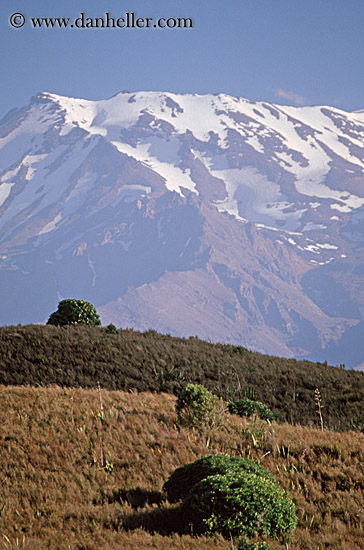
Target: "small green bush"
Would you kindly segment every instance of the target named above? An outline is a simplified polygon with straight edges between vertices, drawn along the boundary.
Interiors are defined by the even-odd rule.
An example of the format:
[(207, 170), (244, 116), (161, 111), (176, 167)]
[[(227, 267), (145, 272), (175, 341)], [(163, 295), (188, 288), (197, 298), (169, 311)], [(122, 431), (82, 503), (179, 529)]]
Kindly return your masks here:
[(111, 323), (107, 325), (105, 331), (108, 334), (118, 334), (118, 332), (117, 327), (113, 324)]
[(207, 477), (195, 485), (184, 500), (181, 507), (181, 512), (186, 521), (193, 524), (195, 532), (209, 534), (220, 533), (225, 537), (245, 535), (250, 538), (260, 535), (275, 537), (282, 535), (284, 532), (296, 528), (297, 520), (294, 504), (276, 481), (272, 480), (270, 476), (264, 476), (253, 473), (240, 471), (242, 472), (229, 472), (224, 475), (219, 474)]
[(245, 459), (239, 456), (230, 456), (222, 454), (216, 454), (212, 455), (206, 455), (193, 462), (176, 469), (165, 483), (163, 489), (167, 494), (169, 502), (176, 502), (185, 498), (193, 487), (202, 480), (213, 475), (220, 474), (245, 472), (268, 477), (275, 481), (274, 476), (259, 463), (249, 459)]
[(179, 423), (184, 426), (197, 427), (201, 427), (205, 425), (213, 425), (218, 423), (223, 410), (223, 406), (221, 400), (202, 385), (196, 384), (188, 384), (178, 396), (176, 404), (176, 411)]
[(257, 414), (261, 420), (267, 420), (271, 421), (275, 419), (273, 412), (264, 404), (259, 401), (254, 401), (245, 397), (244, 399), (238, 401), (230, 402), (228, 405), (228, 409), (231, 414), (236, 414), (240, 416), (244, 416), (248, 417), (253, 414)]
[(83, 324), (81, 325), (96, 326), (102, 325), (100, 319), (93, 305), (89, 302), (83, 300), (71, 299), (66, 299), (59, 302), (57, 311), (53, 312), (48, 319), (47, 324), (62, 326)]

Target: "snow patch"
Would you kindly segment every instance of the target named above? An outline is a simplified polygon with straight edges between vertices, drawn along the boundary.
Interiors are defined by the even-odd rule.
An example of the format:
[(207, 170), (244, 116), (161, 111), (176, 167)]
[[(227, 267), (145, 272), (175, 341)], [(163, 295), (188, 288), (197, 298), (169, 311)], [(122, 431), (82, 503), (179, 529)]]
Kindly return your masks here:
[(281, 194), (279, 185), (268, 180), (264, 175), (260, 174), (253, 168), (248, 168), (217, 170), (213, 168), (214, 164), (214, 158), (210, 166), (210, 171), (212, 175), (224, 181), (228, 197), (221, 201), (216, 201), (216, 205), (219, 211), (226, 211), (241, 220), (248, 220), (257, 223), (261, 223), (266, 226), (280, 227), (279, 221), (285, 221), (285, 229), (289, 230), (293, 230), (297, 229), (299, 225), (298, 221), (306, 209), (297, 210), (289, 212), (285, 211), (293, 204), (286, 201), (284, 196)]
[(15, 184), (15, 182), (12, 182), (10, 183), (5, 182), (0, 184), (0, 206), (3, 204), (8, 197), (10, 193), (11, 189)]
[[(336, 204), (331, 204), (329, 208), (334, 209), (344, 213), (348, 213), (352, 211), (353, 207), (348, 205)], [(364, 205), (364, 200), (363, 203)]]
[(45, 234), (50, 232), (57, 228), (56, 227), (56, 226), (59, 221), (61, 221), (62, 217), (61, 214), (58, 214), (55, 218), (45, 225), (41, 231), (40, 230), (39, 235)]
[(311, 222), (309, 222), (303, 227), (302, 232), (305, 232), (315, 230), (320, 230), (325, 229), (328, 227), (322, 224), (318, 224)]
[(326, 243), (322, 244), (317, 243), (317, 245), (319, 248), (326, 249), (330, 249), (337, 250), (338, 248), (338, 246)]
[(48, 156), (46, 154), (42, 154), (40, 155), (29, 155), (25, 156), (21, 164), (27, 168), (26, 180), (30, 181), (31, 180), (33, 179), (37, 171), (37, 168), (32, 165), (42, 160)]
[(167, 190), (178, 192), (182, 197), (183, 195), (181, 187), (184, 187), (197, 194), (198, 194), (195, 185), (190, 176), (190, 170), (183, 171), (180, 167), (159, 160), (151, 155), (150, 150), (150, 144), (140, 144), (136, 147), (133, 147), (128, 144), (117, 141), (113, 141), (112, 144), (122, 153), (135, 158), (137, 160), (142, 162), (147, 166), (162, 176), (166, 183)]
[(253, 147), (256, 151), (260, 153), (264, 153), (264, 148), (262, 144), (260, 142), (257, 135), (253, 135), (252, 137), (249, 137), (245, 140), (247, 144)]
[(91, 271), (93, 275), (93, 279), (91, 285), (94, 288), (97, 276), (97, 274), (95, 268), (95, 263), (91, 258), (89, 252), (87, 257), (88, 261), (88, 264)]
[(319, 253), (319, 249), (317, 245), (309, 245), (305, 247), (304, 248), (304, 249), (310, 252), (316, 253), (317, 254)]

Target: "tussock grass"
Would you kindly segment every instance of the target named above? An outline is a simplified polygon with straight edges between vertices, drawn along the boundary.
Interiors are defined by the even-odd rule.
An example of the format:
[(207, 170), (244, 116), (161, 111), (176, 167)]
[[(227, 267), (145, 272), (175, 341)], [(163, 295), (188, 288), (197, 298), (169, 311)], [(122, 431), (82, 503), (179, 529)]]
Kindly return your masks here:
[[(175, 396), (163, 393), (131, 392), (101, 390), (101, 404), (99, 389), (61, 388), (54, 385), (46, 388), (0, 386), (0, 412), (2, 420), (0, 431), (1, 488), (0, 495), (0, 548), (72, 550), (145, 549), (232, 549), (231, 542), (220, 538), (193, 537), (192, 527), (189, 533), (180, 532), (178, 505), (167, 503), (161, 487), (174, 469), (207, 453), (225, 453), (257, 459), (276, 476), (280, 484), (289, 492), (297, 507), (299, 524), (289, 544), (291, 550), (326, 549), (356, 550), (364, 547), (364, 435), (358, 432), (337, 432), (287, 424), (266, 424), (256, 418), (246, 419), (227, 414), (222, 427), (196, 431), (178, 427), (175, 411)], [(273, 550), (282, 550), (287, 547), (281, 540), (271, 543)]]

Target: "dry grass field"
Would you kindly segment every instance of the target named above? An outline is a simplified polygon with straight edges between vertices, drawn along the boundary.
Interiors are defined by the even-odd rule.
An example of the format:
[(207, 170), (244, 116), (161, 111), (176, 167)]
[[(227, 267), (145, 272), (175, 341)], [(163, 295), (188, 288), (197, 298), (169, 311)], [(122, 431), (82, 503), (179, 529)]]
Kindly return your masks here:
[(272, 550), (352, 550), (364, 548), (364, 435), (359, 432), (340, 432), (284, 423), (265, 424), (255, 418), (247, 420), (231, 415), (224, 417), (221, 427), (207, 428), (200, 432), (178, 427), (174, 406), (176, 398), (172, 394), (56, 387), (0, 386), (0, 464), (0, 549), (65, 550), (133, 550), (137, 549), (222, 550), (237, 548), (237, 541), (225, 540), (219, 536), (211, 538), (194, 536), (192, 524), (188, 533), (181, 532), (177, 505), (168, 504), (162, 492), (162, 486), (174, 469), (207, 453), (224, 453), (257, 459), (273, 473), (295, 502), (300, 523), (289, 541), (271, 541)]

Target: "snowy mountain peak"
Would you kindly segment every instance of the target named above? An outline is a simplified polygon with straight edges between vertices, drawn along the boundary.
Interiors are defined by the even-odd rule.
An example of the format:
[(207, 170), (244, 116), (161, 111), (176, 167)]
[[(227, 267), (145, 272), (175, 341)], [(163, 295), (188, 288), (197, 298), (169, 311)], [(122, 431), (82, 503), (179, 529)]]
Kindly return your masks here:
[[(276, 353), (310, 353), (310, 345), (301, 334), (316, 330), (316, 351), (356, 330), (364, 308), (359, 281), (364, 228), (364, 111), (349, 113), (329, 106), (293, 107), (251, 101), (222, 94), (205, 95), (152, 92), (122, 92), (106, 100), (85, 100), (43, 92), (33, 97), (29, 105), (9, 113), (0, 123), (0, 245), (4, 288), (12, 288), (11, 277), (46, 277), (49, 296), (84, 295), (82, 280), (88, 280), (88, 292), (110, 317), (112, 309), (125, 320), (135, 310), (136, 318), (159, 324), (154, 316), (157, 294), (177, 289), (184, 297), (181, 304), (169, 297), (174, 306), (165, 329), (180, 326), (187, 330), (185, 321), (176, 318), (178, 307), (192, 320), (195, 300), (199, 305), (199, 321), (213, 322), (206, 312), (219, 312), (213, 324), (217, 339), (239, 334), (236, 323), (245, 327), (244, 339), (254, 348)], [(334, 304), (321, 280), (321, 272), (332, 295), (342, 296), (340, 304)], [(62, 261), (70, 272), (77, 267), (83, 275), (71, 277), (61, 269)], [(116, 281), (108, 285), (107, 266)], [(60, 273), (66, 282), (60, 284)]]
[[(59, 140), (67, 141), (74, 130), (83, 130), (85, 143), (83, 150), (97, 145), (96, 137), (102, 138), (120, 154), (134, 159), (155, 172), (163, 179), (166, 189), (185, 196), (186, 191), (209, 197), (211, 202), (221, 212), (227, 212), (240, 220), (245, 220), (288, 231), (309, 232), (323, 227), (320, 212), (330, 210), (333, 219), (340, 218), (364, 206), (364, 188), (361, 183), (364, 167), (364, 121), (360, 122), (360, 113), (346, 113), (337, 109), (325, 107), (288, 107), (250, 101), (225, 95), (183, 95), (155, 92), (122, 92), (107, 100), (93, 101), (66, 97), (44, 92), (36, 96), (13, 131), (2, 138), (2, 150), (9, 161), (8, 143), (15, 138), (24, 145), (31, 133), (38, 136), (27, 148), (29, 155), (19, 161), (17, 170), (42, 176), (45, 159), (43, 135), (56, 132)], [(10, 155), (12, 170), (3, 172), (1, 192), (2, 204), (11, 194), (14, 158)], [(215, 184), (201, 190), (195, 176), (196, 171), (204, 171)], [(219, 186), (219, 192), (209, 192)], [(58, 156), (56, 147), (51, 154)]]

